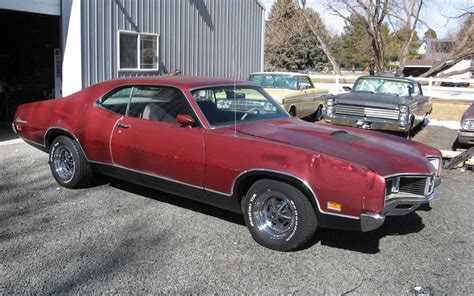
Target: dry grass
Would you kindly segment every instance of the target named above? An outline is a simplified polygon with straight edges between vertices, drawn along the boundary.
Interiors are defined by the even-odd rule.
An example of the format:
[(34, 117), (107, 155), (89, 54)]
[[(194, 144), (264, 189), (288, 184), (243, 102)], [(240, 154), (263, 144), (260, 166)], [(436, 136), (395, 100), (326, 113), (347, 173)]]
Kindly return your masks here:
[(433, 112), (427, 117), (434, 119), (441, 120), (445, 120), (460, 121), (462, 116), (465, 111), (469, 106), (469, 103), (465, 102), (438, 101), (433, 101)]

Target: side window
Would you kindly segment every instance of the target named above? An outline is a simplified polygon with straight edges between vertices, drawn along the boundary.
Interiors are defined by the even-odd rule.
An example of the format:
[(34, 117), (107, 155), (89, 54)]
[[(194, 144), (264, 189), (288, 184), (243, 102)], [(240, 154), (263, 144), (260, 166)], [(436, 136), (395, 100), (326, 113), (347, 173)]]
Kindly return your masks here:
[(98, 105), (105, 109), (110, 111), (121, 115), (125, 115), (126, 113), (128, 103), (133, 87), (128, 87), (126, 88), (122, 88), (111, 92), (103, 97), (98, 103)]
[(188, 102), (182, 93), (182, 92), (174, 88), (165, 87), (143, 86), (134, 86), (129, 108), (128, 116), (149, 120), (160, 121), (170, 123), (175, 123), (178, 114), (184, 114), (189, 115), (194, 118), (197, 123), (197, 120)]
[(308, 89), (313, 87), (313, 86), (311, 82), (308, 77), (299, 77), (299, 85), (300, 89)]
[(421, 95), (421, 93), (420, 86), (417, 84), (413, 84), (413, 90), (414, 88), (413, 96), (417, 96)]

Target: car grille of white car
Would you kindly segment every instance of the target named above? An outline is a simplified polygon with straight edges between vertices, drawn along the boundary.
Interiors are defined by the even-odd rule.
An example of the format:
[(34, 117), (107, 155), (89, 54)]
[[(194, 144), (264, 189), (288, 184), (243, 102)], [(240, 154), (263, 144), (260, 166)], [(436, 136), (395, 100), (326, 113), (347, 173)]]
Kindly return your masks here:
[(399, 118), (399, 110), (390, 109), (374, 108), (360, 106), (342, 105), (335, 105), (335, 113), (337, 114), (346, 115), (359, 116), (375, 118), (391, 119), (395, 119), (395, 120)]

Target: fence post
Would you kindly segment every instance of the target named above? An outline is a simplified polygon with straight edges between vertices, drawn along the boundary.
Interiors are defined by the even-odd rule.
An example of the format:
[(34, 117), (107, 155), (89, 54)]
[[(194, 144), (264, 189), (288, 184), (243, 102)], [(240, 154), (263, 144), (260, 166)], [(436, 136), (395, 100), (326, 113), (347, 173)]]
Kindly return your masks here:
[(336, 86), (339, 86), (339, 75), (336, 75), (336, 80), (335, 83), (336, 81)]
[(428, 88), (431, 96), (433, 83), (433, 78), (431, 77), (429, 77), (429, 87)]

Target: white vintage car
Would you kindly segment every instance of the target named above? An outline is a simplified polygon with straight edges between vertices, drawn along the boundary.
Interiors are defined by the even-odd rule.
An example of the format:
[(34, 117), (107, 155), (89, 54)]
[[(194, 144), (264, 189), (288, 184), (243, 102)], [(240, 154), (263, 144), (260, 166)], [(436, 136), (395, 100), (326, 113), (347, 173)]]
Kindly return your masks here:
[(320, 121), (323, 115), (323, 109), (325, 104), (325, 100), (324, 96), (328, 94), (327, 90), (319, 89), (315, 88), (309, 76), (305, 74), (286, 72), (259, 72), (250, 74), (248, 80), (249, 80), (264, 87), (265, 91), (273, 98), (277, 101), (293, 116), (300, 117), (298, 118), (311, 117), (315, 120)]

